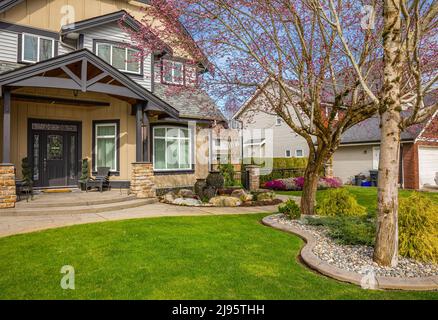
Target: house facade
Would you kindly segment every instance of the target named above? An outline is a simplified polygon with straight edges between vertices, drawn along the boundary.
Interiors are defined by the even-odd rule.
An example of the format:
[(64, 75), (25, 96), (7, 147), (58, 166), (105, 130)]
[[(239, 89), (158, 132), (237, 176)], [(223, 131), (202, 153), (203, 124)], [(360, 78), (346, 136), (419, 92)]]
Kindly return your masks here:
[[(436, 114), (429, 121), (423, 124), (414, 126), (404, 131), (401, 136), (400, 159), (400, 186), (404, 188), (417, 190), (431, 185), (435, 185), (435, 177), (438, 172), (438, 114)], [(344, 183), (354, 183), (354, 176), (359, 175), (370, 176), (370, 170), (379, 170), (380, 142), (380, 121), (378, 117), (373, 117), (357, 125), (346, 131), (341, 140), (341, 145), (335, 153), (333, 159), (333, 167), (334, 175), (341, 178)]]
[[(305, 158), (309, 156), (309, 148), (305, 139), (299, 135), (288, 126), (283, 119), (272, 112), (269, 112), (269, 106), (261, 91), (256, 91), (246, 102), (233, 116), (232, 120), (239, 123), (242, 131), (242, 155), (244, 159), (249, 158)], [(296, 112), (291, 108), (290, 112), (293, 116)], [(268, 86), (269, 82), (263, 85)]]
[[(150, 5), (148, 1), (127, 1), (79, 0), (75, 1), (52, 0), (0, 1), (0, 86), (1, 90), (0, 111), (0, 130), (2, 134), (0, 153), (2, 165), (0, 169), (0, 199), (4, 206), (13, 206), (12, 178), (21, 179), (21, 159), (28, 158), (35, 187), (46, 188), (76, 187), (80, 178), (82, 159), (88, 159), (91, 175), (95, 174), (98, 167), (108, 167), (111, 171), (111, 185), (129, 187), (140, 197), (152, 197), (159, 188), (191, 186), (200, 178), (205, 178), (210, 170), (210, 149), (201, 146), (210, 146), (211, 135), (207, 129), (225, 123), (225, 118), (207, 94), (194, 86), (198, 76), (209, 71), (205, 62), (191, 63), (191, 53), (171, 48), (138, 59), (139, 53), (125, 28), (139, 30), (142, 18)], [(181, 89), (176, 93), (168, 93), (171, 86), (191, 87), (190, 94)]]

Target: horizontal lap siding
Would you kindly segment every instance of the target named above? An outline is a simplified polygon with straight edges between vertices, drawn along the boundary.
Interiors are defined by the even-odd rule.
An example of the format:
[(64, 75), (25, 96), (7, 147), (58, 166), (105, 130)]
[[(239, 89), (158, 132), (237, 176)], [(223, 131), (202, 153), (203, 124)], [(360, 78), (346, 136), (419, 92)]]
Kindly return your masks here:
[[(84, 48), (93, 51), (93, 40), (106, 40), (116, 42), (127, 43), (131, 43), (131, 39), (129, 35), (121, 30), (117, 23), (113, 23), (94, 28), (84, 31)], [(130, 77), (136, 82), (147, 89), (151, 91), (151, 56), (149, 55), (144, 61), (143, 74), (143, 78), (134, 75), (134, 76), (127, 74)]]
[(0, 54), (0, 61), (15, 62), (17, 62), (18, 52), (18, 34), (1, 30), (0, 31), (0, 41), (1, 45)]

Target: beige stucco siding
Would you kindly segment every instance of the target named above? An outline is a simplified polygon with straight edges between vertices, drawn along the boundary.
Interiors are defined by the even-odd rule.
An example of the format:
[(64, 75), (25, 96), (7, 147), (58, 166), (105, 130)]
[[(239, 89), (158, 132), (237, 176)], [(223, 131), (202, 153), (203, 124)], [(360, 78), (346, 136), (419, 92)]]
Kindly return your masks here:
[(364, 146), (342, 146), (336, 151), (334, 155), (333, 168), (335, 176), (341, 178), (344, 183), (350, 182), (354, 176), (363, 173), (369, 175), (369, 171), (373, 169), (373, 145), (366, 145)]

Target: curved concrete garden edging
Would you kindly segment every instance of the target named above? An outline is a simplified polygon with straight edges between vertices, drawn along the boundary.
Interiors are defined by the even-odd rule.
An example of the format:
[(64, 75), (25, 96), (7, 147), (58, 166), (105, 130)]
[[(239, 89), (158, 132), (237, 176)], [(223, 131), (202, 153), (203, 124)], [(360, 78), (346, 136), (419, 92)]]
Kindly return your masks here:
[[(342, 281), (354, 284), (361, 286), (364, 275), (357, 273), (341, 269), (335, 266), (331, 265), (317, 257), (313, 252), (316, 242), (315, 238), (310, 233), (292, 226), (281, 224), (272, 219), (276, 215), (273, 215), (263, 218), (262, 223), (267, 226), (296, 235), (303, 239), (306, 243), (300, 253), (302, 259), (309, 267), (329, 277)], [(383, 289), (404, 290), (421, 291), (438, 290), (438, 276), (434, 276), (417, 278), (398, 278), (377, 276), (376, 279), (377, 283), (375, 289)]]

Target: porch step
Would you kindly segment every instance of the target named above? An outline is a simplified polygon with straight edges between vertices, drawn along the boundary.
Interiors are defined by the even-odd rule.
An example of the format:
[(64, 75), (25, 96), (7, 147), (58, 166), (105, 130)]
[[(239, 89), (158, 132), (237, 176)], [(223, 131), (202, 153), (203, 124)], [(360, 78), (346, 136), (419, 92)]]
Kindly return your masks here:
[(69, 208), (65, 206), (60, 206), (40, 208), (36, 207), (26, 207), (24, 206), (11, 209), (0, 210), (0, 216), (36, 216), (59, 215), (85, 214), (89, 214), (107, 212), (140, 207), (145, 205), (157, 203), (159, 201), (155, 198), (145, 199), (136, 199), (132, 199), (110, 203), (73, 206)]

